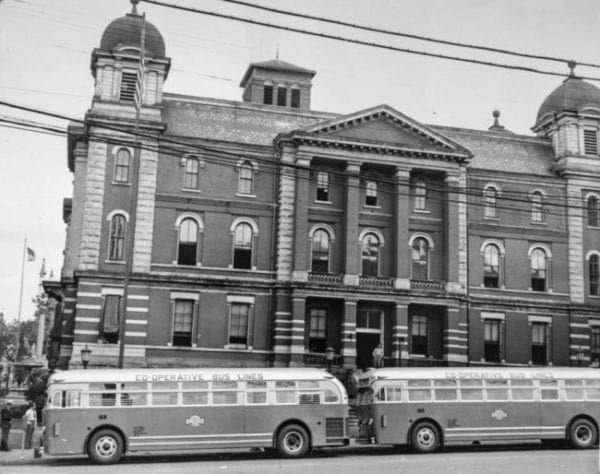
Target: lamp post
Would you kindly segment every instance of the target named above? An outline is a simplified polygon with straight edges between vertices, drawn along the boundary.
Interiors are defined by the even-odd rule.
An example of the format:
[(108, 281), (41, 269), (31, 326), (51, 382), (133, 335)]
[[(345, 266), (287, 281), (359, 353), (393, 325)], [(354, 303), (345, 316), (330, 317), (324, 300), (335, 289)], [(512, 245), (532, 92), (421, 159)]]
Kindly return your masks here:
[(88, 369), (87, 368), (90, 358), (92, 351), (88, 348), (87, 343), (85, 347), (85, 348), (81, 350), (81, 359), (84, 369)]
[(329, 373), (330, 372), (331, 372), (332, 363), (335, 355), (335, 349), (330, 346), (326, 348), (326, 359)]

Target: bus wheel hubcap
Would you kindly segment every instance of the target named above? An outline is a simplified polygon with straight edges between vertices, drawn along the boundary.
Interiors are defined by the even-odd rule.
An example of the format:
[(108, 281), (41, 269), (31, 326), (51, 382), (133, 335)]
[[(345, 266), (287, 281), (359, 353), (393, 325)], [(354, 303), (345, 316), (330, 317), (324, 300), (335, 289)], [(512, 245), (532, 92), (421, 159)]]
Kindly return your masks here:
[(116, 451), (117, 447), (115, 440), (111, 437), (102, 437), (97, 441), (96, 446), (96, 450), (99, 455), (105, 457), (109, 457), (113, 455)]
[(419, 431), (417, 435), (417, 439), (420, 445), (425, 447), (429, 447), (433, 445), (435, 440), (435, 436), (432, 430), (428, 428), (424, 428), (420, 430)]
[(581, 426), (576, 429), (576, 436), (579, 441), (583, 443), (587, 443), (590, 441), (591, 437), (591, 433), (590, 429), (586, 426)]
[(298, 451), (302, 448), (303, 442), (302, 438), (297, 432), (292, 432), (287, 434), (285, 438), (284, 443), (286, 447), (289, 451), (294, 452)]

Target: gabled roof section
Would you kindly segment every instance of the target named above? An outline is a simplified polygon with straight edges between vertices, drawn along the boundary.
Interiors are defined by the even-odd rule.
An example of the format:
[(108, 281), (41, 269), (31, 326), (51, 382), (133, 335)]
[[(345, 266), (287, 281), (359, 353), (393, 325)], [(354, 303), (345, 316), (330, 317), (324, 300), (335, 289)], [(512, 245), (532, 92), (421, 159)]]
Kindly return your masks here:
[(281, 139), (304, 140), (314, 143), (320, 142), (324, 144), (335, 142), (335, 146), (348, 146), (366, 149), (370, 148), (398, 154), (415, 152), (421, 154), (432, 154), (444, 156), (452, 156), (460, 161), (468, 161), (472, 155), (468, 149), (434, 129), (416, 121), (387, 105), (380, 105), (368, 109), (337, 117), (298, 129), (280, 137)]

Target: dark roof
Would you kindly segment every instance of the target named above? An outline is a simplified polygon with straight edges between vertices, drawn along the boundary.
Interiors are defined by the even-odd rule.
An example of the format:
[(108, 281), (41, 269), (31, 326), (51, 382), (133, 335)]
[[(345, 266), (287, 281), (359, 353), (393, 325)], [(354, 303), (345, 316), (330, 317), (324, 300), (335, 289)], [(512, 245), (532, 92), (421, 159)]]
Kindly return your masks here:
[(277, 59), (260, 62), (251, 63), (245, 73), (240, 83), (240, 87), (244, 87), (253, 69), (257, 68), (278, 71), (283, 71), (303, 74), (312, 76), (310, 77), (313, 78), (317, 71), (307, 69), (278, 59)]
[[(164, 117), (167, 123), (168, 133), (185, 137), (221, 141), (226, 141), (252, 145), (272, 146), (273, 141), (278, 134), (290, 132), (345, 116), (341, 114), (297, 110), (250, 103), (207, 98), (201, 98), (169, 93), (163, 95)], [(551, 169), (554, 158), (553, 148), (550, 140), (529, 136), (490, 131), (483, 131), (428, 125), (429, 128), (469, 150), (473, 155), (469, 166), (473, 169), (537, 175), (550, 177), (554, 175)]]
[(539, 123), (546, 115), (564, 111), (579, 111), (587, 106), (591, 106), (600, 109), (600, 89), (597, 87), (576, 77), (573, 76), (566, 79), (563, 84), (550, 93), (541, 106), (538, 112), (536, 122)]
[[(127, 14), (126, 16), (116, 19), (107, 26), (102, 36), (99, 49), (111, 51), (120, 46), (130, 46), (140, 48), (143, 19), (142, 15), (132, 14)], [(145, 20), (145, 50), (146, 54), (159, 58), (165, 58), (165, 44), (162, 36), (156, 27), (149, 22)]]
[(438, 126), (431, 126), (440, 133), (454, 140), (472, 152), (473, 156), (470, 163), (470, 168), (477, 170), (485, 170), (511, 173), (528, 174), (551, 177), (555, 175), (551, 169), (554, 162), (554, 151), (550, 140), (535, 137), (499, 132), (482, 131)]

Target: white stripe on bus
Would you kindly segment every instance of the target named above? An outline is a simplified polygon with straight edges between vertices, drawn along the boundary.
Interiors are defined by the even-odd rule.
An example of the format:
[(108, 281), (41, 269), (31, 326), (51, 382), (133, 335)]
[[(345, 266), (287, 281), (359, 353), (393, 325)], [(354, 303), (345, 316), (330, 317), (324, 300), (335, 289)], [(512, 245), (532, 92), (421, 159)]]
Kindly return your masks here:
[(480, 437), (503, 436), (515, 436), (534, 435), (538, 436), (557, 435), (564, 436), (564, 431), (552, 431), (541, 433), (525, 433), (518, 431), (512, 432), (485, 433), (468, 433), (446, 434), (445, 438), (470, 436), (475, 437)]
[(517, 429), (530, 430), (536, 430), (540, 429), (545, 430), (550, 430), (563, 429), (566, 427), (558, 425), (560, 426), (522, 426), (500, 427), (482, 427), (460, 428), (446, 428), (445, 431), (462, 431), (485, 430), (513, 430)]
[(242, 442), (246, 443), (251, 442), (255, 443), (272, 442), (272, 438), (270, 437), (268, 438), (249, 439), (239, 440), (220, 440), (198, 441), (183, 441), (161, 442), (134, 443), (130, 443), (129, 446), (138, 446), (161, 445), (178, 445), (213, 444), (233, 444)]
[(178, 438), (206, 438), (225, 437), (248, 436), (272, 436), (273, 433), (235, 433), (233, 434), (215, 434), (193, 435), (175, 435), (153, 436), (146, 436), (130, 437), (129, 439), (135, 440), (150, 439), (155, 439)]

